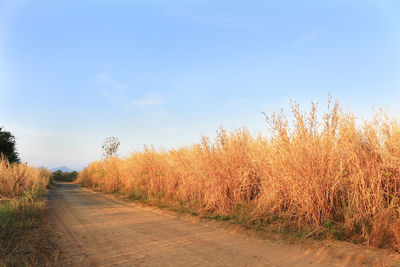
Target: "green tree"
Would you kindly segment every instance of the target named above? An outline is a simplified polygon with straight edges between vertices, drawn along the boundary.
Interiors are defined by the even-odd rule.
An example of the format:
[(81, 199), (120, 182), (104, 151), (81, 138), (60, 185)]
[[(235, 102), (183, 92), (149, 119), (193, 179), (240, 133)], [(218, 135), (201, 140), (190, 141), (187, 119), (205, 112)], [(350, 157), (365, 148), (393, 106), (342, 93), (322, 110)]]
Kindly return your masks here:
[(78, 172), (74, 171), (70, 172), (63, 172), (60, 170), (56, 170), (58, 171), (53, 172), (53, 179), (56, 181), (72, 182), (76, 180), (78, 175)]
[(4, 155), (11, 163), (15, 162), (19, 162), (20, 160), (19, 156), (16, 150), (16, 145), (15, 138), (10, 132), (6, 131), (5, 132), (1, 126), (0, 129), (0, 154)]

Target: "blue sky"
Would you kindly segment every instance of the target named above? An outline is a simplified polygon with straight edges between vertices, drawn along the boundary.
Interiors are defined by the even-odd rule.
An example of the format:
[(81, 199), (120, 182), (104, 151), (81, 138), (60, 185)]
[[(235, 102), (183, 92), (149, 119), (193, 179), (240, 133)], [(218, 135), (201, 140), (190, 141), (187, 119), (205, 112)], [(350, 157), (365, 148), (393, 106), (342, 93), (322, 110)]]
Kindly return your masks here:
[(352, 109), (360, 117), (371, 115), (371, 107), (387, 106), (393, 111), (399, 111), (400, 104), (400, 1), (233, 1), (205, 0), (87, 1), (41, 1), (0, 0), (0, 124), (15, 135), (22, 160), (37, 166), (53, 167), (63, 165), (78, 169), (101, 157), (101, 143), (108, 136), (117, 136), (121, 141), (120, 156), (126, 156), (132, 151), (142, 149), (144, 144), (170, 148), (197, 142), (202, 134), (212, 137), (219, 126), (231, 129), (247, 126), (252, 133), (265, 132), (266, 126), (262, 112), (270, 113), (289, 106), (289, 99), (294, 99), (306, 107), (313, 100), (319, 101), (321, 106), (325, 106), (329, 91), (344, 107)]

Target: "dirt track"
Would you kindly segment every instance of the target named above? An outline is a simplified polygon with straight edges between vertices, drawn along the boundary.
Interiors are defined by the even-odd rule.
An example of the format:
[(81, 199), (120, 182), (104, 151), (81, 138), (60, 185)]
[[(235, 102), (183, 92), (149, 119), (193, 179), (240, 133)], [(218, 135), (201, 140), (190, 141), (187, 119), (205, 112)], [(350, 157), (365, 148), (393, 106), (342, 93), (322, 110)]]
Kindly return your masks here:
[(170, 213), (153, 208), (149, 208), (136, 204), (121, 202), (110, 197), (80, 189), (77, 185), (60, 183), (56, 190), (50, 190), (48, 195), (51, 219), (57, 232), (57, 239), (64, 253), (66, 265), (71, 266), (400, 266), (400, 256), (376, 249), (371, 249), (342, 242), (314, 242), (310, 245), (291, 245), (276, 241), (264, 240), (226, 229), (215, 223), (208, 223), (176, 216)]

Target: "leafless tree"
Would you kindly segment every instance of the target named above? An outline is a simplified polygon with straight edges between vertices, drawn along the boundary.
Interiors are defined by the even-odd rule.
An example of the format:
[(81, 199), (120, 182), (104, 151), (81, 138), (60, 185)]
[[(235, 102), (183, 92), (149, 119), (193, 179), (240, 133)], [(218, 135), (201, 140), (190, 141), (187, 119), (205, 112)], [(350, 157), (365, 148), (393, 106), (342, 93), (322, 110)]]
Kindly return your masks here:
[(108, 158), (114, 157), (117, 155), (117, 151), (120, 145), (120, 142), (118, 138), (113, 136), (111, 137), (107, 137), (102, 145), (103, 157), (103, 158), (107, 159)]

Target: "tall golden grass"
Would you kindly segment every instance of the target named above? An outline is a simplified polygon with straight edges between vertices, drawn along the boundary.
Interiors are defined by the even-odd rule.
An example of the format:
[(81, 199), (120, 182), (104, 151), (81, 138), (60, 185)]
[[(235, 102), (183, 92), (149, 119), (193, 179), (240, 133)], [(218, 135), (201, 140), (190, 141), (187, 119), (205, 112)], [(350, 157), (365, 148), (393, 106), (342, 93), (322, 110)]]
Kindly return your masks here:
[(51, 172), (46, 169), (39, 168), (35, 168), (31, 167), (26, 164), (18, 163), (10, 163), (7, 159), (0, 155), (0, 200), (14, 200), (24, 198), (28, 200), (34, 200), (40, 196), (44, 191), (52, 175)]
[(31, 167), (26, 164), (18, 163), (11, 163), (6, 159), (0, 155), (0, 266), (58, 266), (59, 254), (58, 246), (52, 242), (50, 237), (51, 233), (49, 224), (43, 213), (45, 206), (45, 201), (42, 197), (51, 178), (52, 174), (46, 169), (40, 169)]
[(119, 191), (136, 198), (156, 198), (168, 202), (186, 203), (195, 211), (224, 216), (247, 216), (249, 222), (259, 221), (267, 226), (278, 222), (311, 236), (330, 233), (336, 237), (360, 241), (379, 247), (391, 247), (400, 251), (400, 124), (398, 120), (382, 112), (377, 112), (373, 119), (359, 122), (352, 112), (344, 111), (338, 104), (330, 105), (324, 115), (320, 115), (314, 102), (310, 111), (303, 112), (295, 102), (292, 106), (293, 123), (288, 121), (288, 116), (283, 112), (266, 116), (269, 131), (267, 135), (252, 136), (246, 128), (230, 132), (220, 129), (215, 140), (203, 137), (200, 143), (177, 149), (165, 150), (148, 147), (142, 152), (135, 152), (125, 159), (113, 158), (103, 161), (95, 161), (79, 174), (78, 183), (109, 192)]

